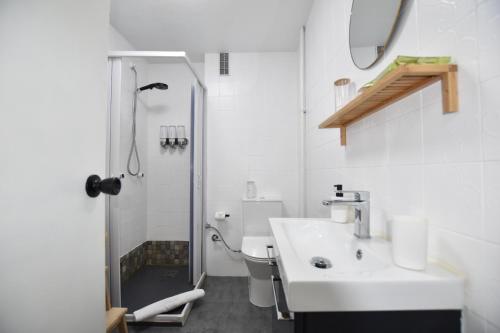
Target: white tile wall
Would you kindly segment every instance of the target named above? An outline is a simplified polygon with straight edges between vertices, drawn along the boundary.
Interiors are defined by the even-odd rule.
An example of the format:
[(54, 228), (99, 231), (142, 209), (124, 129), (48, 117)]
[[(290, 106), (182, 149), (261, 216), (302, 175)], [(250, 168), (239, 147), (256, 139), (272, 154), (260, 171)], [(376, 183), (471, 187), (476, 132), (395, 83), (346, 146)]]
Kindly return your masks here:
[[(283, 198), (285, 215), (290, 216), (297, 216), (298, 212), (298, 113), (298, 62), (296, 53), (230, 53), (231, 76), (221, 78), (218, 73), (218, 54), (205, 54), (205, 77), (208, 88), (207, 163), (208, 182), (207, 205), (207, 221), (219, 227), (227, 242), (235, 248), (240, 248), (242, 237), (242, 208), (241, 199), (245, 192), (245, 185), (248, 178), (256, 181), (259, 194), (279, 196)], [(211, 233), (207, 234), (206, 245), (207, 271), (209, 275), (226, 275), (231, 276), (246, 275), (247, 271), (240, 255), (232, 255), (223, 248), (220, 242), (214, 244), (210, 239)], [(227, 210), (231, 215), (228, 223), (218, 223), (213, 219), (214, 211)]]
[(480, 75), (482, 82), (500, 75), (500, 64), (498, 60), (500, 57), (500, 1), (491, 0), (489, 1), (481, 1), (477, 9), (477, 25), (479, 40), (479, 45)]
[[(132, 106), (133, 92), (135, 88), (133, 74), (129, 67), (131, 62), (135, 64), (139, 74), (138, 79), (139, 85), (147, 83), (147, 64), (144, 60), (136, 59), (123, 59), (122, 64), (122, 83), (120, 107), (120, 160), (121, 172), (126, 175), (122, 182), (123, 188), (119, 196), (110, 200), (119, 200), (120, 242), (120, 254), (124, 255), (139, 245), (146, 241), (147, 217), (147, 184), (145, 179), (132, 176), (127, 173), (127, 161), (132, 138), (131, 134), (132, 118)], [(137, 145), (141, 162), (141, 172), (146, 172), (148, 163), (147, 141), (147, 116), (145, 106), (146, 96), (140, 96), (138, 100), (136, 121), (137, 135), (136, 134)], [(136, 170), (137, 163), (132, 159), (132, 170)]]
[[(113, 101), (114, 111), (119, 112), (120, 123), (119, 128), (113, 127), (111, 134), (120, 137), (115, 141), (119, 147), (112, 147), (113, 150), (118, 149), (119, 153), (111, 156), (119, 156), (118, 168), (114, 172), (116, 177), (120, 172), (126, 175), (122, 182), (122, 189), (119, 196), (110, 198), (112, 205), (117, 204), (118, 209), (112, 211), (111, 219), (118, 219), (120, 236), (119, 249), (120, 255), (126, 254), (146, 240), (147, 218), (147, 185), (144, 179), (128, 175), (127, 170), (127, 160), (131, 144), (132, 108), (134, 89), (134, 77), (129, 65), (135, 64), (138, 72), (138, 84), (143, 85), (148, 82), (147, 63), (144, 59), (136, 58), (124, 58), (121, 62), (121, 85), (119, 101)], [(145, 108), (147, 101), (147, 95), (141, 95), (138, 100), (137, 109), (137, 144), (141, 161), (142, 172), (146, 172), (148, 163), (147, 144), (147, 114)], [(131, 50), (135, 49), (117, 30), (110, 26), (109, 35), (111, 50)], [(131, 169), (136, 170), (135, 158)]]
[(147, 132), (148, 168), (147, 176), (148, 188), (147, 215), (147, 240), (189, 240), (190, 164), (190, 149), (164, 149), (159, 144), (160, 125), (185, 125), (186, 136), (190, 139), (191, 87), (195, 79), (186, 64), (149, 64), (148, 69), (149, 82), (163, 82), (168, 84), (168, 90), (154, 90), (146, 92), (148, 96), (148, 128)]
[[(387, 233), (387, 219), (395, 213), (424, 214), (431, 222), (430, 256), (455, 266), (467, 276), (464, 331), (468, 333), (485, 332), (498, 332), (500, 327), (500, 213), (498, 201), (500, 188), (500, 0), (475, 0), (420, 0), (412, 3), (386, 57), (371, 70), (363, 71), (356, 69), (350, 60), (348, 48), (348, 17), (352, 0), (316, 0), (310, 14), (306, 29), (306, 40), (307, 152), (307, 216), (328, 217), (329, 211), (321, 206), (321, 200), (332, 195), (332, 184), (343, 183), (345, 188), (370, 190), (372, 194), (372, 221), (374, 233)], [(435, 55), (451, 55), (459, 67), (460, 112), (443, 116), (440, 101), (440, 85), (436, 84), (395, 104), (349, 128), (346, 147), (340, 146), (338, 129), (320, 130), (316, 127), (334, 108), (332, 82), (343, 75), (352, 78), (359, 86), (376, 76), (398, 54)]]
[(500, 213), (500, 206), (498, 203), (500, 196), (500, 162), (496, 161), (484, 163), (484, 230), (486, 239), (496, 244), (500, 244), (500, 225), (499, 221)]
[(484, 147), (484, 156), (486, 160), (500, 160), (500, 100), (498, 97), (498, 88), (500, 85), (500, 75), (495, 78), (481, 83), (480, 87), (481, 91), (482, 119), (483, 130), (482, 135)]
[[(124, 58), (122, 62), (122, 85), (120, 103), (120, 171), (126, 174), (120, 196), (113, 199), (119, 201), (118, 217), (120, 224), (120, 254), (125, 254), (147, 240), (189, 240), (189, 189), (190, 153), (189, 148), (182, 150), (166, 150), (160, 147), (159, 140), (160, 125), (185, 125), (188, 138), (190, 138), (191, 86), (195, 78), (185, 64), (152, 64), (141, 58)], [(127, 174), (126, 165), (130, 147), (131, 133), (133, 86), (133, 74), (130, 69), (132, 62), (137, 66), (139, 86), (155, 82), (166, 82), (169, 86), (169, 90), (147, 90), (139, 95), (137, 109), (137, 140), (141, 163), (141, 172), (145, 173), (145, 178), (138, 178)], [(111, 50), (136, 50), (114, 27), (110, 26), (109, 34)], [(203, 64), (195, 63), (194, 66), (199, 73), (203, 74)], [(136, 169), (135, 159), (131, 165)]]

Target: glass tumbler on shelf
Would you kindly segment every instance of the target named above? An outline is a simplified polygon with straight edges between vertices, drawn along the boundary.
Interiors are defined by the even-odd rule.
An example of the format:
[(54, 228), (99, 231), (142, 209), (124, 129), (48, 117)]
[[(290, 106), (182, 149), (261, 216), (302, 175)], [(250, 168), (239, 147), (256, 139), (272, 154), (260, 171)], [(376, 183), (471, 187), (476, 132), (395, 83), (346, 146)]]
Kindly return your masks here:
[(335, 81), (334, 83), (335, 89), (334, 87), (335, 97), (335, 111), (339, 110), (349, 102), (355, 95), (355, 86), (353, 82), (348, 78), (342, 78)]

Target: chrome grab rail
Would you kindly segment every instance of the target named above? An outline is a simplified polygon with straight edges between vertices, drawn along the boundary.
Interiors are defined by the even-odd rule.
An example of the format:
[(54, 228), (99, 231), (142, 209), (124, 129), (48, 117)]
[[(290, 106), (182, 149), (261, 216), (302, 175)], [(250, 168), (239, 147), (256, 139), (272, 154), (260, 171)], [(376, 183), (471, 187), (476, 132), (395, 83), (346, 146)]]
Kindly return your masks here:
[(277, 320), (282, 321), (292, 321), (294, 318), (293, 313), (288, 310), (288, 308), (284, 309), (280, 309), (278, 299), (275, 283), (281, 283), (281, 279), (280, 278), (273, 275), (271, 275), (271, 280), (276, 311)]
[(269, 251), (269, 249), (273, 249), (275, 248), (271, 245), (267, 245), (266, 249), (267, 255), (267, 259), (269, 267), (270, 266), (276, 266), (276, 259), (272, 258), (275, 256), (270, 256)]

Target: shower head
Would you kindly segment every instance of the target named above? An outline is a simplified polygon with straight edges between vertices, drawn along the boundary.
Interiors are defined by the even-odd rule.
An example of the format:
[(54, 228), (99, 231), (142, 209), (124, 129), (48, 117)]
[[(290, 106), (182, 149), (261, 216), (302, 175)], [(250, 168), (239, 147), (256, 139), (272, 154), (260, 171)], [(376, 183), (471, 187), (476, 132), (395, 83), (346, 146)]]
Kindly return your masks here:
[(168, 85), (164, 83), (156, 82), (158, 83), (154, 83), (146, 85), (137, 89), (140, 91), (142, 91), (150, 89), (157, 89), (164, 90), (168, 89)]

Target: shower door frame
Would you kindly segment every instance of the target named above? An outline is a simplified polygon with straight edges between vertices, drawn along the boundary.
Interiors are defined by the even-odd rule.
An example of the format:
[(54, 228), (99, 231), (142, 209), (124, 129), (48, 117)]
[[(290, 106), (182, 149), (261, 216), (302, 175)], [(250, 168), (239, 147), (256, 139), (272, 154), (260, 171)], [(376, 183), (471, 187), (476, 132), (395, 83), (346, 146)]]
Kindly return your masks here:
[[(194, 76), (202, 92), (201, 101), (201, 115), (202, 129), (201, 133), (191, 133), (191, 142), (192, 148), (190, 166), (190, 243), (189, 247), (190, 257), (189, 261), (190, 281), (198, 280), (193, 289), (200, 289), (206, 278), (205, 268), (204, 233), (203, 223), (206, 219), (206, 133), (205, 129), (206, 117), (207, 89), (185, 52), (143, 51), (110, 51), (108, 55), (108, 127), (106, 157), (108, 162), (106, 167), (107, 177), (113, 177), (111, 165), (112, 155), (111, 149), (113, 138), (111, 134), (113, 122), (115, 124), (112, 98), (114, 93), (113, 80), (116, 76), (114, 65), (116, 61), (125, 58), (161, 58), (177, 60), (186, 64)], [(114, 281), (110, 288), (113, 305), (121, 306), (120, 277), (120, 268), (116, 269), (116, 264), (120, 259), (119, 249), (113, 247), (115, 243), (119, 242), (119, 232), (113, 232), (113, 223), (111, 223), (111, 213), (112, 207), (109, 195), (106, 200), (106, 212), (105, 216), (107, 240), (106, 253), (106, 263), (110, 268), (109, 272), (110, 276), (108, 281)], [(184, 325), (193, 306), (193, 301), (186, 304), (180, 314), (161, 314), (141, 322), (164, 323), (175, 323)], [(194, 218), (194, 199), (193, 190), (196, 185), (201, 187), (201, 215), (200, 228), (198, 237), (193, 237), (193, 230), (196, 225)], [(195, 179), (194, 170), (194, 154), (195, 134), (201, 135), (201, 184)], [(196, 106), (193, 104), (201, 99), (193, 95), (197, 90), (193, 84), (191, 102), (191, 128), (194, 128)], [(193, 243), (193, 239), (199, 239), (198, 247), (201, 251), (195, 263), (193, 252), (197, 248)], [(125, 314), (127, 321), (134, 322), (134, 316), (130, 314)], [(200, 267), (194, 269), (195, 265)], [(192, 184), (196, 181), (197, 185)]]

